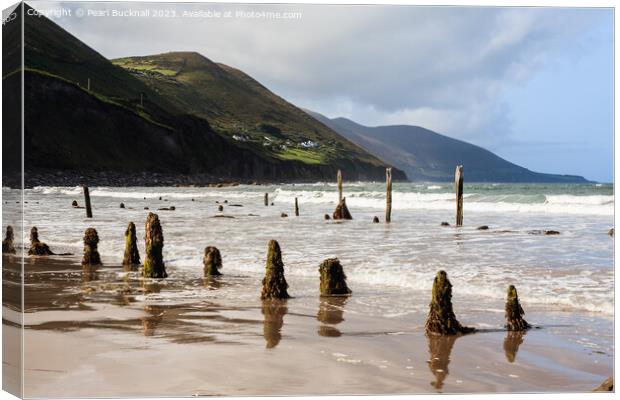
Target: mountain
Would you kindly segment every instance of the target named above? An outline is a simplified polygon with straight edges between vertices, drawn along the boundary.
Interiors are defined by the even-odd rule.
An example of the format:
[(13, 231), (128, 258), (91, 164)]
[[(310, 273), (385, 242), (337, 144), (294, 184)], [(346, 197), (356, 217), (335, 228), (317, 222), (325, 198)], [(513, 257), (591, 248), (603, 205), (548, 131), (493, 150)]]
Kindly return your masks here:
[(549, 174), (534, 172), (510, 162), (481, 147), (445, 136), (421, 127), (404, 125), (369, 127), (361, 125), (345, 118), (330, 119), (318, 113), (306, 110), (309, 114), (330, 128), (384, 160), (405, 171), (410, 180), (419, 181), (450, 181), (454, 179), (455, 165), (463, 164), (466, 178), (469, 182), (521, 182), (570, 183), (589, 182), (582, 176)]
[[(123, 68), (152, 89), (191, 114), (207, 119), (216, 131), (250, 148), (260, 148), (274, 158), (286, 160), (298, 160), (310, 164), (332, 164), (344, 167), (351, 163), (359, 162), (382, 167), (384, 163), (363, 149), (338, 134), (303, 111), (276, 95), (244, 72), (224, 64), (214, 62), (196, 52), (172, 52), (158, 55), (122, 58), (111, 61), (116, 65)], [(398, 179), (405, 178), (401, 171), (397, 171)]]
[[(24, 149), (26, 181), (40, 183), (35, 177), (45, 176), (48, 184), (64, 183), (99, 174), (135, 176), (137, 180), (124, 180), (125, 184), (150, 184), (149, 177), (153, 173), (193, 176), (198, 184), (218, 180), (309, 181), (334, 179), (337, 169), (342, 169), (346, 179), (367, 180), (384, 179), (384, 163), (269, 91), (240, 71), (213, 63), (196, 53), (175, 53), (169, 67), (179, 69), (167, 77), (180, 87), (175, 91), (164, 85), (157, 85), (143, 75), (169, 74), (168, 70), (140, 72), (116, 65), (47, 18), (26, 14), (24, 27), (25, 65), (24, 78), (25, 126)], [(20, 93), (19, 41), (9, 41), (4, 38), (20, 37), (21, 20), (3, 25), (3, 86), (8, 93)], [(5, 102), (2, 108), (9, 124), (19, 126), (20, 102)], [(21, 154), (20, 141), (13, 140), (3, 143), (4, 154)], [(2, 164), (10, 169), (20, 163), (7, 161)], [(397, 179), (407, 179), (402, 171), (397, 171)], [(237, 89), (238, 97), (230, 97)]]

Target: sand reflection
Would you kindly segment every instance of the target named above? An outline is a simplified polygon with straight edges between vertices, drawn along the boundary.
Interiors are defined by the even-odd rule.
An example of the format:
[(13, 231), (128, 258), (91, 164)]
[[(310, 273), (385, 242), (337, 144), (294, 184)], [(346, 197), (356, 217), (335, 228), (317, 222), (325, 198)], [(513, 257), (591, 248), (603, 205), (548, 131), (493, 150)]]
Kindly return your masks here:
[(519, 346), (523, 343), (523, 339), (526, 334), (526, 331), (507, 331), (507, 333), (503, 343), (503, 347), (505, 352), (506, 359), (511, 363), (515, 361)]
[(432, 335), (427, 335), (430, 358), (428, 362), (431, 371), (435, 377), (435, 380), (430, 383), (436, 390), (442, 390), (444, 381), (449, 373), (448, 366), (450, 362), (450, 355), (455, 342), (459, 335)]
[(317, 320), (323, 323), (319, 328), (318, 333), (320, 336), (327, 337), (339, 337), (343, 334), (333, 325), (337, 325), (344, 321), (344, 307), (348, 299), (348, 296), (333, 296), (331, 297), (321, 297), (320, 301), (319, 310), (317, 316)]
[(266, 349), (275, 348), (279, 343), (282, 337), (281, 331), (284, 323), (283, 318), (288, 313), (287, 300), (264, 300), (262, 303), (262, 313), (264, 316), (263, 334), (266, 342)]

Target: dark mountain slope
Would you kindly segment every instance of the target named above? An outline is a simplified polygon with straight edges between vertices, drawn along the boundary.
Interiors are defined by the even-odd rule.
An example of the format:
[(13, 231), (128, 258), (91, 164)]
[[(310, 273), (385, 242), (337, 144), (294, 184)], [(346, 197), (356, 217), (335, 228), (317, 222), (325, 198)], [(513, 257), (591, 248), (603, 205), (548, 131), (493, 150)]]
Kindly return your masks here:
[(308, 111), (313, 116), (339, 133), (381, 158), (405, 171), (410, 180), (435, 181), (450, 181), (454, 179), (455, 165), (464, 164), (467, 181), (483, 182), (588, 182), (581, 176), (546, 174), (534, 172), (505, 160), (489, 151), (478, 146), (442, 135), (421, 127), (403, 125), (372, 127), (363, 126), (345, 118), (330, 119), (320, 114)]
[[(337, 168), (342, 169), (348, 179), (384, 179), (384, 164), (353, 144), (349, 145), (358, 150), (341, 157), (318, 159), (310, 157), (311, 152), (295, 146), (290, 157), (284, 157), (269, 147), (233, 139), (214, 130), (204, 117), (185, 109), (185, 105), (152, 88), (130, 73), (112, 63), (46, 18), (26, 16), (25, 25), (25, 93), (25, 155), (26, 181), (48, 184), (75, 183), (83, 175), (97, 172), (128, 176), (123, 184), (151, 184), (148, 173), (161, 173), (200, 176), (191, 182), (200, 183), (222, 179), (232, 180), (301, 181), (334, 179)], [(16, 70), (3, 73), (4, 88), (16, 94), (16, 101), (3, 106), (7, 122), (18, 127), (20, 111), (18, 97), (20, 85), (19, 62)], [(15, 54), (19, 54), (19, 42), (5, 43), (3, 66), (14, 66)], [(20, 24), (6, 24), (3, 28), (3, 39), (19, 35)], [(20, 142), (16, 141), (3, 147), (3, 155), (20, 154)], [(333, 133), (336, 141), (350, 143)], [(273, 127), (260, 126), (264, 131), (271, 132)], [(306, 115), (313, 124), (323, 126)], [(89, 78), (91, 83), (90, 90), (86, 87)], [(49, 179), (41, 182), (41, 175)]]

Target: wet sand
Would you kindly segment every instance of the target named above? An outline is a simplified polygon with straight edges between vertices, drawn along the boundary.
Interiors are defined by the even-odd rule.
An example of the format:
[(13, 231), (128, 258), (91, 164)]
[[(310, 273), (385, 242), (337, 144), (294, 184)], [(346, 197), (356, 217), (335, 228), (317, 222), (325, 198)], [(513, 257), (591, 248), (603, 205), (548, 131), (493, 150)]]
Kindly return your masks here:
[[(371, 292), (353, 290), (353, 297), (323, 299), (305, 294), (287, 301), (260, 302), (260, 280), (252, 275), (230, 274), (214, 279), (204, 279), (198, 266), (195, 274), (173, 274), (164, 281), (143, 280), (136, 271), (125, 271), (119, 266), (83, 270), (77, 256), (67, 257), (29, 258), (26, 262), (25, 318), (24, 343), (25, 397), (168, 396), (213, 395), (398, 394), (429, 393), (590, 391), (613, 373), (613, 350), (594, 350), (587, 339), (592, 316), (570, 313), (526, 312), (527, 320), (542, 327), (523, 334), (503, 331), (501, 309), (495, 312), (470, 310), (459, 314), (459, 305), (455, 304), (457, 315), (463, 323), (481, 328), (481, 332), (461, 337), (426, 337), (423, 330), (425, 314), (384, 315), (373, 305)], [(18, 314), (9, 310), (11, 299), (5, 296), (3, 330), (15, 339), (19, 329), (10, 323)], [(294, 296), (298, 287), (319, 285), (312, 279), (297, 277), (289, 279), (290, 293)], [(15, 258), (3, 257), (4, 277), (17, 275), (8, 273), (18, 268)], [(11, 284), (6, 278), (3, 283), (5, 292)], [(7, 371), (19, 369), (6, 364)]]

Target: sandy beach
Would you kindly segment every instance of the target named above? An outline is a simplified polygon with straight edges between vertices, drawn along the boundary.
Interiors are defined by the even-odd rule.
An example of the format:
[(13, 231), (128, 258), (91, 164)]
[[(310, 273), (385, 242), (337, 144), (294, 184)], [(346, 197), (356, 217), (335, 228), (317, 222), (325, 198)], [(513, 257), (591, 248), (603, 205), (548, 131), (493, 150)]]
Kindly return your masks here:
[[(372, 293), (359, 293), (350, 298), (320, 298), (316, 296), (302, 296), (283, 301), (259, 301), (259, 282), (246, 276), (234, 275), (183, 282), (171, 278), (163, 283), (145, 281), (135, 272), (124, 273), (121, 266), (84, 271), (73, 257), (27, 260), (24, 369), (25, 397), (151, 396), (232, 395), (377, 394), (445, 393), (590, 391), (611, 374), (614, 354), (594, 348), (583, 337), (592, 334), (594, 318), (566, 313), (528, 313), (527, 318), (539, 327), (524, 334), (504, 331), (500, 326), (503, 315), (472, 311), (459, 314), (463, 322), (481, 328), (479, 333), (457, 337), (440, 336), (428, 338), (424, 333), (424, 313), (414, 313), (396, 318), (364, 313), (371, 301)], [(196, 299), (164, 300), (157, 295), (179, 293), (190, 284), (196, 292)], [(317, 285), (310, 279), (291, 279), (290, 286)], [(236, 290), (255, 294), (253, 300), (239, 299)], [(5, 332), (18, 329), (5, 324)]]

